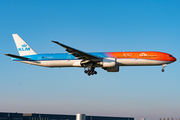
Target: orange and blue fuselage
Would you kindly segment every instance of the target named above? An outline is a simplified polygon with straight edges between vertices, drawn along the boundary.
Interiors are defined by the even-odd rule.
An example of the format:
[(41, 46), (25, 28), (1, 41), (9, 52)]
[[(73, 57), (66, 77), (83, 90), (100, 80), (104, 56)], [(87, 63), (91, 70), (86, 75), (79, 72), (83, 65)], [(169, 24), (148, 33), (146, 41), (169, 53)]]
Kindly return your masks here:
[[(117, 66), (142, 66), (159, 65), (168, 64), (173, 62), (177, 59), (170, 54), (162, 52), (150, 51), (142, 51), (140, 52), (106, 52), (88, 53), (95, 56), (103, 58), (116, 58)], [(81, 61), (72, 55), (67, 53), (54, 53), (50, 54), (39, 54), (23, 56), (30, 58), (29, 60), (25, 60), (14, 58), (12, 60), (30, 64), (32, 64), (41, 66), (52, 67), (72, 67), (76, 66), (77, 67), (81, 67), (81, 65), (77, 63), (80, 61)], [(100, 65), (99, 67), (101, 67)]]

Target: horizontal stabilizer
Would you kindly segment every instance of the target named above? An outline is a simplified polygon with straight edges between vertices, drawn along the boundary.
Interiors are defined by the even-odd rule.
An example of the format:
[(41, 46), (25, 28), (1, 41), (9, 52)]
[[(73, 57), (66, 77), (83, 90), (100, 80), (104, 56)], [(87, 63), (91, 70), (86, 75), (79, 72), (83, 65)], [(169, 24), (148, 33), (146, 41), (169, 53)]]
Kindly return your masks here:
[(14, 58), (16, 58), (24, 60), (29, 60), (31, 58), (28, 58), (16, 55), (10, 54), (3, 54)]

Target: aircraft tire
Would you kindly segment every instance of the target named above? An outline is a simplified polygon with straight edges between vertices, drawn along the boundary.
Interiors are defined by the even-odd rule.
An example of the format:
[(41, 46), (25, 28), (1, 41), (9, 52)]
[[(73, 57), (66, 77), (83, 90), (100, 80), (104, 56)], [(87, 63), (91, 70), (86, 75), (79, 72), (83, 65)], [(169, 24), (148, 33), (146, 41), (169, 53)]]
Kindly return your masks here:
[(86, 73), (88, 73), (88, 70), (83, 71)]

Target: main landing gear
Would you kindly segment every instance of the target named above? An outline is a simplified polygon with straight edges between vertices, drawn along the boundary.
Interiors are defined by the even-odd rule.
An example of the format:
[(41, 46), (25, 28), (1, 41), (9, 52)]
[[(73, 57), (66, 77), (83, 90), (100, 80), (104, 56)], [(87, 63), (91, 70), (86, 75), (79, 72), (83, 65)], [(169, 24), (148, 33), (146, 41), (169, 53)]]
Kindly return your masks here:
[(87, 69), (89, 70), (84, 70), (84, 71), (88, 76), (92, 75), (97, 74), (97, 71), (95, 71), (95, 67), (91, 67), (89, 68)]
[(167, 65), (168, 64), (163, 64), (162, 67), (162, 72), (166, 71), (164, 69)]

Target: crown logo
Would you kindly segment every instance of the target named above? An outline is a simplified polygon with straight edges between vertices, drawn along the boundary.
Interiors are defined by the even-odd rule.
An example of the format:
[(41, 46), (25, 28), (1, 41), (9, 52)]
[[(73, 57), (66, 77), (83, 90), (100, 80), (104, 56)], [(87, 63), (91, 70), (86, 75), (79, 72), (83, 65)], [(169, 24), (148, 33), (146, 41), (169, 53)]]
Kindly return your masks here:
[(28, 46), (24, 44), (20, 46), (24, 47)]

